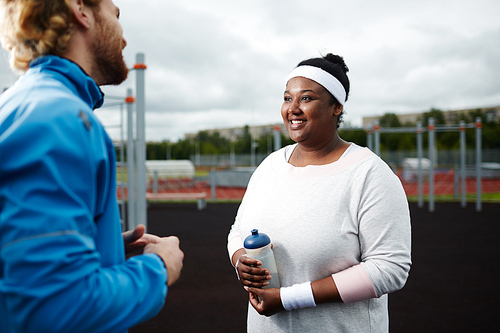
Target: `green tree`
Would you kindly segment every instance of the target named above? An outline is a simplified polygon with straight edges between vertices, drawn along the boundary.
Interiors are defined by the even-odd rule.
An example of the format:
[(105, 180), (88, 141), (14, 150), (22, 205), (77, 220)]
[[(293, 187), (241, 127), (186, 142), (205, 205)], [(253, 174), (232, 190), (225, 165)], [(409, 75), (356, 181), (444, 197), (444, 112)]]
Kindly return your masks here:
[(189, 159), (190, 155), (194, 154), (195, 150), (193, 141), (188, 139), (181, 139), (176, 143), (171, 145), (171, 151), (172, 159)]
[(220, 133), (216, 131), (211, 134), (207, 131), (200, 131), (197, 135), (197, 139), (196, 139), (200, 146), (200, 154), (214, 154), (216, 155), (229, 152), (229, 140), (220, 136)]
[(284, 133), (280, 133), (281, 137), (282, 147), (289, 145), (296, 143), (291, 139), (286, 131)]
[[(486, 114), (482, 109), (477, 109), (469, 112), (469, 119), (472, 124), (478, 116), (481, 118), (482, 126), (482, 145), (484, 149), (496, 149), (500, 148), (500, 124), (492, 120), (488, 121)], [(468, 146), (474, 147), (475, 143), (475, 130), (469, 130), (468, 133), (470, 137), (468, 141)]]
[(478, 117), (481, 118), (481, 122), (484, 124), (486, 121), (486, 116), (483, 112), (482, 109), (475, 109), (477, 110), (473, 110), (469, 111), (469, 115), (468, 119), (470, 123), (474, 123)]
[(146, 146), (146, 159), (149, 160), (155, 160), (159, 159), (159, 149), (160, 143), (158, 142), (149, 142)]
[(433, 119), (434, 117), (434, 123), (435, 125), (439, 125), (446, 124), (446, 120), (444, 114), (440, 109), (432, 108), (431, 109), (431, 110), (423, 113), (421, 121), (422, 121), (422, 125), (426, 127), (428, 124), (428, 119), (432, 117)]
[[(170, 145), (171, 159), (188, 159), (196, 151), (195, 147), (198, 146), (201, 154), (229, 154), (229, 139), (221, 137), (219, 132), (200, 131), (194, 139), (182, 139), (175, 143), (166, 142), (147, 142), (147, 159), (166, 159), (167, 144)], [(481, 108), (465, 113), (460, 114), (458, 119), (463, 120), (468, 124), (473, 123), (476, 117), (482, 117), (482, 143), (484, 149), (500, 149), (500, 124), (492, 120), (488, 120), (485, 113)], [(236, 154), (250, 154), (252, 139), (258, 144), (256, 148), (257, 153), (265, 154), (274, 149), (274, 135), (268, 133), (253, 139), (248, 125), (243, 128), (243, 134), (237, 138), (234, 144)], [(416, 150), (416, 138), (414, 133), (381, 133), (381, 150)], [(436, 143), (439, 149), (459, 149), (459, 132), (439, 132), (436, 136)], [(365, 130), (341, 128), (338, 134), (345, 140), (363, 146), (367, 146), (367, 136)], [(433, 108), (429, 111), (424, 113), (421, 119), (424, 127), (428, 125), (428, 119), (433, 116), (436, 125), (446, 124), (444, 113), (440, 110)], [(385, 113), (380, 120), (381, 127), (403, 127), (395, 113)], [(475, 148), (475, 128), (468, 128), (466, 132), (466, 143), (468, 148)], [(281, 134), (282, 147), (294, 143), (285, 132)], [(405, 123), (404, 127), (415, 127), (413, 123)], [(427, 135), (424, 135), (424, 147), (427, 147)], [(119, 156), (119, 148), (115, 148), (118, 156)]]
[(235, 153), (238, 154), (248, 154), (252, 151), (251, 150), (252, 137), (250, 133), (249, 126), (245, 125), (243, 129), (243, 133), (241, 137), (236, 140), (235, 145)]
[(398, 117), (395, 113), (386, 113), (379, 119), (379, 123), (381, 127), (392, 127), (392, 128), (396, 127), (400, 127), (402, 126), (400, 121)]
[(267, 154), (273, 151), (274, 143), (274, 137), (272, 133), (267, 133), (263, 135), (262, 135), (258, 138), (255, 139), (256, 144), (257, 142), (256, 153), (263, 154)]
[(403, 150), (407, 151), (416, 149), (416, 135), (412, 133), (398, 133), (400, 134), (396, 135), (398, 141), (397, 150)]
[(367, 145), (367, 134), (365, 130), (340, 129), (339, 130), (339, 136), (344, 140), (350, 142), (352, 142), (358, 145), (366, 147)]
[(458, 149), (460, 148), (460, 144), (459, 140), (460, 136), (459, 132), (444, 132), (440, 133), (437, 133), (436, 138), (438, 149), (448, 149), (446, 150)]

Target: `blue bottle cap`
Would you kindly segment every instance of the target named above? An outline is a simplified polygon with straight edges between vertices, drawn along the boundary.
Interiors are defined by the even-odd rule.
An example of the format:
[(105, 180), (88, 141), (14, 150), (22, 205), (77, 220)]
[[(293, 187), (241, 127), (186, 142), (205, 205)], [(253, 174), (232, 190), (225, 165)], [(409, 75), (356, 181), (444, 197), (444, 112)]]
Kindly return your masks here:
[(258, 232), (258, 229), (253, 229), (251, 235), (247, 236), (244, 242), (244, 247), (247, 249), (255, 249), (263, 247), (269, 244), (270, 244), (271, 240), (270, 239), (266, 234)]

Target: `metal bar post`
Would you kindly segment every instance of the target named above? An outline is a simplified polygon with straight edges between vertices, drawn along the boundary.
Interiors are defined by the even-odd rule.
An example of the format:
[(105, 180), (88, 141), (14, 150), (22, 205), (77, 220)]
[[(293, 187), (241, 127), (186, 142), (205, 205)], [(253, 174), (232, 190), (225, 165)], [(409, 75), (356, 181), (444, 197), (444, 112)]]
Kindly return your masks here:
[(373, 129), (374, 128), (370, 127), (366, 129), (367, 141), (367, 146), (369, 149), (373, 151), (373, 134), (372, 136)]
[(136, 177), (137, 181), (137, 219), (136, 223), (141, 223), (145, 225), (147, 230), (146, 192), (146, 169), (145, 165), (146, 157), (145, 126), (145, 71), (146, 67), (145, 62), (145, 55), (142, 53), (136, 53), (136, 64), (134, 67), (136, 74), (136, 124), (137, 128), (136, 135), (136, 161), (137, 173)]
[(418, 166), (418, 206), (419, 208), (423, 208), (424, 204), (423, 197), (423, 173), (422, 169), (423, 149), (423, 142), (422, 133), (423, 131), (421, 122), (417, 122), (417, 144)]
[(134, 122), (133, 105), (135, 101), (134, 97), (132, 97), (132, 89), (127, 89), (127, 95), (126, 99), (127, 109), (127, 193), (128, 200), (127, 203), (127, 222), (126, 229), (131, 229), (135, 227), (136, 216), (135, 203), (136, 205), (135, 194), (135, 165), (134, 142), (134, 133), (133, 135)]
[(282, 148), (281, 135), (281, 130), (279, 126), (274, 126), (273, 132), (274, 136), (274, 151), (276, 151)]
[(200, 143), (197, 139), (195, 142), (195, 166), (197, 166), (197, 167), (201, 165), (200, 145)]
[(251, 165), (253, 168), (256, 164), (256, 148), (258, 145), (255, 141), (253, 136), (252, 135), (251, 144)]
[(124, 192), (125, 184), (125, 171), (124, 173), (125, 165), (124, 139), (124, 108), (122, 103), (120, 106), (120, 146), (119, 144), (120, 150), (120, 188), (121, 204), (120, 208), (122, 225), (122, 230), (125, 231), (126, 229), (126, 221), (125, 198), (125, 190)]
[(156, 170), (154, 170), (154, 174), (153, 189), (153, 193), (156, 194), (158, 193), (158, 171)]
[(461, 207), (465, 208), (466, 206), (466, 133), (465, 122), (461, 120), (460, 125), (460, 157), (461, 163), (460, 167), (461, 183)]
[(429, 141), (428, 139), (429, 149), (430, 168), (429, 171), (429, 211), (433, 213), (435, 209), (434, 194), (434, 149), (435, 129), (434, 120), (432, 117), (428, 119), (428, 129)]
[(235, 153), (235, 143), (232, 137), (229, 143), (230, 147), (230, 164), (231, 168), (234, 168), (236, 164)]
[(482, 189), (481, 185), (482, 179), (481, 169), (482, 165), (482, 137), (481, 139), (482, 131), (482, 122), (480, 117), (475, 118), (476, 136), (476, 186), (477, 184), (476, 193), (476, 211), (478, 212), (482, 211)]
[(214, 168), (212, 168), (210, 172), (210, 176), (211, 182), (210, 180), (211, 188), (211, 196), (212, 202), (215, 202), (216, 200), (216, 172)]
[(375, 141), (375, 154), (379, 156), (380, 156), (380, 125), (378, 119), (375, 123), (374, 127)]

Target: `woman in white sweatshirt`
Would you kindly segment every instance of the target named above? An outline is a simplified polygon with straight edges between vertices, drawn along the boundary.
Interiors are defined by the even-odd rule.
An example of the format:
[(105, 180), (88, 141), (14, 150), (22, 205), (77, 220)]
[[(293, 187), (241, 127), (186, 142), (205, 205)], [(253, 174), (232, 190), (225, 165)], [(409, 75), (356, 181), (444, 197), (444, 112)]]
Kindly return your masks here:
[[(387, 332), (389, 328), (387, 294), (401, 289), (405, 284), (411, 265), (411, 241), (410, 218), (407, 200), (399, 179), (383, 161), (368, 149), (342, 140), (337, 133), (349, 91), (348, 69), (342, 57), (330, 54), (324, 57), (308, 59), (300, 63), (288, 76), (281, 113), (289, 135), (296, 143), (275, 152), (263, 161), (252, 176), (228, 238), (229, 256), (241, 282), (249, 293), (248, 332)], [(260, 289), (271, 280), (269, 270), (260, 267), (261, 262), (246, 256), (242, 241), (256, 228), (271, 237), (281, 288)]]

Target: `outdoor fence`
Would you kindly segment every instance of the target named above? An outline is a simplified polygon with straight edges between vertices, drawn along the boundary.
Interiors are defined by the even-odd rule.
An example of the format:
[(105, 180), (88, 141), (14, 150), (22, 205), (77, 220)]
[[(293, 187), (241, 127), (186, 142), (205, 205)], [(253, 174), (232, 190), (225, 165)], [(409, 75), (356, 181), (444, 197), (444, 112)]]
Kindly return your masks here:
[[(172, 177), (162, 176), (153, 170), (149, 169), (147, 191), (154, 193), (186, 193), (199, 194), (204, 193), (208, 200), (242, 200), (246, 187), (255, 168), (247, 165), (252, 158), (260, 163), (266, 156), (258, 155), (251, 158), (250, 154), (232, 156), (233, 166), (228, 166), (227, 162), (230, 155), (203, 155), (193, 156), (191, 162), (199, 169), (205, 170), (205, 174), (192, 177)], [(453, 195), (455, 199), (459, 199), (460, 193), (475, 195), (477, 188), (475, 158), (475, 150), (468, 150), (466, 156), (466, 166), (464, 174), (460, 169), (460, 151), (443, 151), (435, 152), (435, 162), (433, 172), (434, 182), (432, 191), (437, 195)], [(408, 162), (415, 162), (417, 153), (413, 151), (397, 151), (395, 152), (382, 152), (381, 156), (401, 180), (408, 196), (419, 196), (418, 170)], [(500, 150), (484, 150), (481, 166), (481, 181), (482, 193), (500, 193)], [(430, 193), (429, 182), (430, 169), (426, 163), (423, 172), (423, 182), (421, 190), (425, 196)]]
[[(252, 157), (251, 154), (236, 154), (232, 157), (230, 154), (210, 155), (196, 155), (192, 154), (190, 159), (196, 167), (212, 167), (217, 168), (242, 167), (251, 166)], [(439, 168), (442, 167), (451, 168), (456, 165), (460, 164), (460, 150), (441, 150), (435, 149), (435, 167)], [(380, 151), (380, 157), (393, 168), (401, 168), (405, 158), (417, 158), (417, 150), (405, 151)], [(482, 161), (488, 163), (500, 163), (500, 149), (482, 149)], [(476, 151), (473, 149), (466, 149), (466, 165), (475, 165)], [(260, 164), (267, 156), (267, 154), (255, 154), (256, 165)], [(424, 148), (423, 155), (428, 158), (428, 150)]]
[(261, 163), (269, 154), (221, 154), (215, 155), (209, 154), (205, 155), (193, 154), (190, 155), (190, 159), (196, 167), (208, 167), (223, 168), (240, 167), (255, 166)]

